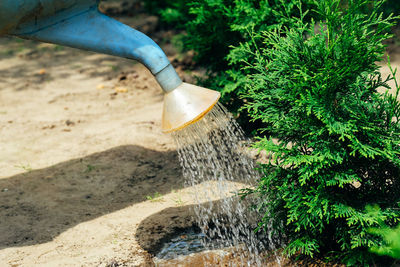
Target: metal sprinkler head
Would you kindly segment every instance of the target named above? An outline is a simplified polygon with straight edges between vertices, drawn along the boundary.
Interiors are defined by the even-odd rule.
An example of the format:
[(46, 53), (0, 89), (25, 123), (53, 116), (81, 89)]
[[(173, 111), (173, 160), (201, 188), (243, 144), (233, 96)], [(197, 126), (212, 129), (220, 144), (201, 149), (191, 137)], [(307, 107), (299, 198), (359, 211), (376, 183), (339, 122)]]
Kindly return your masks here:
[(180, 130), (185, 127), (198, 121), (204, 117), (214, 106), (218, 101), (220, 97), (220, 93), (212, 90), (186, 83), (183, 83), (175, 89), (169, 92), (166, 92), (164, 98), (164, 104), (162, 120), (162, 128), (163, 132), (167, 133)]

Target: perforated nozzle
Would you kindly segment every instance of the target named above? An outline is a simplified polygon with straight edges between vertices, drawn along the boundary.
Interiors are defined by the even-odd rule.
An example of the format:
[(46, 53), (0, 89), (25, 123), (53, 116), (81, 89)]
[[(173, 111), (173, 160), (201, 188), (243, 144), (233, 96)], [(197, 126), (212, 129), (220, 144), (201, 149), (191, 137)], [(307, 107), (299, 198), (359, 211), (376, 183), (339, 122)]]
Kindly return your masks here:
[(164, 104), (162, 122), (162, 128), (163, 132), (171, 132), (179, 130), (191, 124), (196, 122), (202, 118), (211, 110), (218, 101), (220, 97), (220, 93), (209, 89), (185, 83), (183, 83), (175, 89), (165, 94), (164, 99)]

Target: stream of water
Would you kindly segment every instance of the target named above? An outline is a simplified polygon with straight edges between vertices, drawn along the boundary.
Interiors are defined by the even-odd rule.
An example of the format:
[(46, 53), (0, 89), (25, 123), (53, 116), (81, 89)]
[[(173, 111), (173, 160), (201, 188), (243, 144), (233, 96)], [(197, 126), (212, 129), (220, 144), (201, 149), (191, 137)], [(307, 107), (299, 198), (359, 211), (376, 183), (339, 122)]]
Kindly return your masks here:
[(240, 200), (237, 194), (240, 189), (255, 186), (260, 174), (256, 171), (254, 161), (249, 155), (248, 144), (240, 127), (222, 105), (217, 104), (203, 119), (173, 134), (174, 139), (177, 145), (180, 160), (187, 185), (191, 187), (201, 185), (200, 190), (196, 190), (194, 197), (197, 203), (195, 210), (199, 227), (202, 231), (203, 245), (209, 249), (224, 247), (236, 248), (234, 253), (236, 259), (230, 266), (261, 266), (261, 252), (273, 248), (272, 238), (266, 232), (256, 233), (254, 230), (262, 217), (250, 207), (257, 204), (255, 199)]

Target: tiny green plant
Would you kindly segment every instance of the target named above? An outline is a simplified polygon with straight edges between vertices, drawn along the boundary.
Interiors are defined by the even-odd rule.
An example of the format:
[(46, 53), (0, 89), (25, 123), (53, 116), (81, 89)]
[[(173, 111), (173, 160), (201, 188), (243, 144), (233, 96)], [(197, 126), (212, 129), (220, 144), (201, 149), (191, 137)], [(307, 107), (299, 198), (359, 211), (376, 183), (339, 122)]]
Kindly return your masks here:
[(119, 67), (115, 65), (109, 64), (111, 65), (107, 65), (111, 68), (112, 71), (118, 71), (119, 69)]
[(185, 205), (186, 202), (182, 200), (182, 198), (183, 197), (179, 196), (178, 197), (174, 199), (174, 201), (177, 206), (181, 206)]
[(57, 51), (62, 51), (66, 48), (64, 46), (58, 45), (54, 45), (53, 48), (54, 51), (59, 52)]
[(162, 196), (159, 192), (155, 192), (153, 196), (149, 195), (146, 196), (146, 199), (152, 202), (163, 202), (164, 200)]
[(12, 49), (5, 49), (7, 50), (3, 50), (1, 53), (2, 55), (7, 56), (13, 56), (15, 53), (16, 52)]
[(21, 45), (20, 47), (19, 45), (19, 47), (15, 49), (15, 52), (19, 53), (24, 52), (27, 48)]
[(21, 169), (27, 172), (31, 172), (33, 169), (29, 163), (25, 164), (21, 164), (15, 165), (16, 168)]
[(86, 167), (85, 173), (89, 173), (96, 169), (96, 166), (89, 164), (87, 164)]

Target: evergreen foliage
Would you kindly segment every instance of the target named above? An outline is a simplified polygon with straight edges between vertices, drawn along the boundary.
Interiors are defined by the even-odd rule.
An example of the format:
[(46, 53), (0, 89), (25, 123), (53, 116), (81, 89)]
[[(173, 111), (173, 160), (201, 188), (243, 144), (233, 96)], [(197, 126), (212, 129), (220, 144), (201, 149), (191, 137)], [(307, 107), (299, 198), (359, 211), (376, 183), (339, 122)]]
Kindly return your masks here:
[[(302, 13), (299, 19), (295, 19), (293, 27), (280, 27), (264, 33), (254, 41), (242, 44), (239, 49), (253, 55), (256, 63), (250, 64), (246, 97), (249, 102), (245, 107), (254, 120), (260, 120), (265, 124), (254, 147), (271, 153), (271, 160), (262, 166), (264, 175), (256, 189), (249, 189), (245, 194), (258, 194), (262, 202), (258, 208), (265, 215), (259, 227), (266, 227), (271, 223), (277, 233), (285, 233), (287, 243), (285, 251), (289, 256), (301, 254), (311, 256), (330, 253), (349, 265), (367, 265), (375, 260), (369, 248), (384, 245), (383, 239), (367, 231), (371, 227), (375, 227), (384, 222), (391, 226), (397, 225), (400, 217), (400, 122), (399, 86), (392, 95), (387, 83), (392, 77), (382, 77), (376, 62), (381, 61), (385, 48), (382, 42), (390, 37), (388, 33), (393, 24), (393, 18), (383, 18), (379, 11), (383, 1), (351, 0), (346, 2), (339, 0), (317, 0), (315, 14)], [(320, 17), (317, 21), (305, 22), (305, 16)], [(364, 208), (368, 204), (379, 204), (380, 208)], [(268, 132), (271, 137), (263, 137), (262, 132)], [(368, 9), (368, 14), (361, 12)]]
[[(292, 16), (299, 17), (299, 11), (296, 6), (297, 0), (220, 0), (168, 1), (159, 4), (155, 1), (145, 0), (151, 11), (160, 14), (164, 22), (177, 28), (182, 28), (185, 32), (181, 39), (184, 49), (195, 51), (195, 60), (198, 65), (207, 68), (207, 77), (199, 81), (200, 85), (222, 92), (221, 100), (236, 116), (240, 124), (249, 131), (256, 127), (250, 124), (245, 110), (239, 110), (245, 100), (239, 98), (238, 96), (245, 92), (246, 75), (251, 73), (251, 69), (243, 70), (243, 61), (252, 63), (255, 57), (238, 48), (241, 43), (252, 40), (251, 32), (270, 31), (284, 25), (291, 26)], [(303, 0), (304, 9), (311, 1)]]
[(187, 5), (189, 1), (179, 0), (145, 0), (143, 1), (146, 11), (152, 14), (160, 15), (163, 21), (172, 26), (176, 27), (183, 26), (180, 24), (188, 19), (189, 9)]
[(384, 246), (375, 246), (370, 248), (370, 251), (379, 255), (382, 255), (389, 256), (396, 259), (400, 259), (400, 225), (393, 229), (387, 226), (382, 222), (380, 227), (373, 228), (369, 229), (369, 233), (377, 235), (383, 238), (384, 242)]
[(400, 15), (400, 1), (396, 0), (389, 0), (384, 4), (383, 8), (385, 12), (385, 14), (392, 14), (392, 13), (396, 15)]

